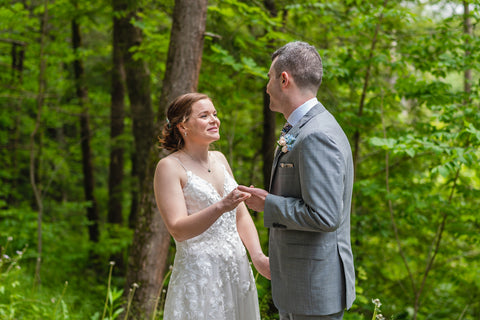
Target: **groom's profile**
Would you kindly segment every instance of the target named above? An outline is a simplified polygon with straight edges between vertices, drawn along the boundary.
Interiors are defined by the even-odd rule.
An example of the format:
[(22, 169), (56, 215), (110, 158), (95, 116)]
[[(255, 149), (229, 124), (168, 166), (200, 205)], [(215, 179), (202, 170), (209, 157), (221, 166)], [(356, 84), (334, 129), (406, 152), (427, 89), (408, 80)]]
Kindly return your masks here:
[(344, 132), (333, 116), (316, 98), (322, 80), (323, 70), (321, 58), (314, 46), (304, 42), (291, 42), (274, 52), (268, 76), (267, 92), (270, 97), (270, 109), (283, 114), (287, 122), (279, 139), (273, 163), (269, 191), (257, 188), (240, 186), (239, 190), (251, 193), (252, 197), (245, 202), (252, 210), (264, 212), (264, 226), (270, 229), (269, 250), (273, 299), (282, 320), (321, 319), (343, 319), (344, 310), (350, 308), (355, 298), (355, 277), (350, 238), (350, 214), (353, 183), (353, 163), (350, 145)]

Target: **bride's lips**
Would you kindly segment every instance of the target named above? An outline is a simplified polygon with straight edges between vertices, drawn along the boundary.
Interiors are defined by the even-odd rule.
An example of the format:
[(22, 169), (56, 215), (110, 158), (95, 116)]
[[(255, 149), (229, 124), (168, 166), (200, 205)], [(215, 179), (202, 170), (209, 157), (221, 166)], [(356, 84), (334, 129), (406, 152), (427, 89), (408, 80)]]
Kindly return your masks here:
[(209, 128), (207, 131), (219, 132), (218, 131), (218, 127), (211, 127), (213, 128)]

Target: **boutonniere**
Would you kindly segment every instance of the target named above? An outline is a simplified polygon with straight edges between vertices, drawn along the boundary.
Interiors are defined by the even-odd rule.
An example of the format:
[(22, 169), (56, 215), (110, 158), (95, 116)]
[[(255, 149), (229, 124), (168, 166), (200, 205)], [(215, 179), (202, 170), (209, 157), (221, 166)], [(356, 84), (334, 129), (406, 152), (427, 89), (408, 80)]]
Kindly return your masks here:
[(296, 138), (289, 134), (287, 134), (283, 136), (277, 141), (277, 143), (283, 153), (286, 153), (291, 150), (296, 139)]

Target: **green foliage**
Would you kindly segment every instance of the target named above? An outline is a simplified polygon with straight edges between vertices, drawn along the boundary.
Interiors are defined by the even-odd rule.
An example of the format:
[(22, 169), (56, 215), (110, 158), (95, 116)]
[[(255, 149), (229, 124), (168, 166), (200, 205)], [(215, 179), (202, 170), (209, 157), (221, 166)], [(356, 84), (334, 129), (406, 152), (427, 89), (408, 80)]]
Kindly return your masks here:
[[(25, 278), (26, 274), (22, 272), (21, 263), (25, 255), (26, 249), (13, 251), (14, 239), (8, 236), (5, 246), (0, 246), (0, 251), (2, 254), (0, 257), (0, 318), (5, 320), (22, 318), (29, 319), (70, 319), (69, 310), (64, 300), (64, 298), (68, 283), (66, 282), (62, 291), (54, 293), (50, 292), (45, 292), (39, 293), (31, 289), (31, 279)], [(44, 294), (49, 294), (47, 299)]]
[[(479, 116), (480, 40), (477, 27), (470, 36), (464, 33), (461, 1), (331, 1), (291, 0), (273, 1), (277, 10), (269, 11), (261, 1), (222, 0), (209, 2), (202, 66), (198, 88), (211, 96), (219, 112), (222, 138), (214, 147), (226, 154), (239, 183), (262, 186), (261, 140), (263, 129), (262, 109), (270, 55), (278, 47), (291, 40), (305, 40), (318, 47), (324, 63), (324, 78), (318, 98), (336, 116), (350, 139), (353, 151), (358, 153), (352, 213), (352, 240), (357, 276), (357, 300), (344, 319), (370, 319), (375, 312), (371, 298), (381, 299), (383, 314), (394, 319), (478, 319), (480, 313), (479, 234), (480, 181), (479, 174), (480, 121)], [(37, 103), (42, 4), (27, 1), (0, 5), (0, 155), (3, 165), (0, 169), (0, 243), (5, 244), (0, 251), (0, 318), (59, 319), (115, 319), (129, 304), (121, 298), (124, 281), (121, 270), (108, 276), (101, 267), (114, 255), (125, 256), (134, 232), (129, 227), (105, 223), (109, 195), (107, 189), (110, 146), (117, 142), (110, 141), (110, 81), (113, 14), (109, 1), (48, 1), (48, 31), (44, 51), (47, 81), (39, 128), (33, 148), (30, 139), (39, 111)], [(143, 30), (143, 41), (132, 50), (149, 65), (152, 81), (152, 100), (156, 106), (161, 90), (169, 41), (173, 0), (157, 2), (146, 0), (134, 23)], [(92, 132), (91, 139), (101, 234), (98, 244), (88, 242), (88, 221), (85, 212), (90, 204), (84, 199), (79, 120), (80, 108), (76, 100), (72, 61), (80, 56), (84, 62), (89, 96), (88, 106)], [(35, 177), (43, 202), (41, 285), (34, 292), (34, 268), (37, 257), (37, 208), (30, 181), (30, 152), (35, 156)], [(124, 207), (131, 205), (133, 140), (131, 115), (127, 104), (124, 134), (118, 140), (125, 150), (125, 180), (122, 186)], [(263, 320), (278, 318), (271, 299), (269, 281), (257, 276), (257, 284)], [(82, 49), (74, 53), (71, 47), (71, 23), (74, 18), (79, 22), (84, 41)], [(261, 213), (254, 217), (263, 247), (267, 249), (268, 235)], [(478, 25), (479, 1), (471, 1), (471, 25)], [(465, 91), (465, 70), (471, 71), (470, 89)], [(157, 317), (162, 319), (162, 292)], [(127, 222), (129, 209), (122, 214)], [(102, 317), (103, 300), (107, 306)]]
[[(58, 290), (54, 287), (38, 287), (28, 275), (29, 273), (24, 272), (21, 266), (24, 261), (26, 249), (13, 253), (10, 247), (16, 243), (12, 237), (6, 239), (6, 245), (0, 247), (1, 256), (0, 257), (0, 318), (5, 320), (10, 319), (59, 319), (64, 320), (73, 319), (110, 320), (117, 319), (124, 311), (122, 306), (124, 302), (122, 296), (124, 291), (111, 286), (113, 264), (111, 264), (108, 279), (108, 285), (106, 289), (106, 299), (103, 314), (98, 311), (94, 313), (88, 308), (85, 308), (89, 305), (83, 301), (81, 305), (76, 305), (75, 298), (70, 295), (68, 291), (68, 280), (64, 283), (63, 290)], [(129, 297), (129, 303), (133, 296), (134, 292)], [(89, 298), (87, 294), (84, 298)], [(99, 295), (94, 297), (98, 299)], [(98, 304), (96, 308), (101, 307)]]
[[(124, 312), (124, 310), (122, 307), (123, 302), (122, 299), (123, 294), (123, 290), (119, 290), (111, 287), (112, 272), (114, 264), (115, 263), (111, 262), (110, 267), (108, 278), (107, 294), (104, 307), (103, 313), (100, 319), (105, 320), (113, 320), (117, 318), (120, 314)], [(91, 319), (98, 319), (97, 314)]]

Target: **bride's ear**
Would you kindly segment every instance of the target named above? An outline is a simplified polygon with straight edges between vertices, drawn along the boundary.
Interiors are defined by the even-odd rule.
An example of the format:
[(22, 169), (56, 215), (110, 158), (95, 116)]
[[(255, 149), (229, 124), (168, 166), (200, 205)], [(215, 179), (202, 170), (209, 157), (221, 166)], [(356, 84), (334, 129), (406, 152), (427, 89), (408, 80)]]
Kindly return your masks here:
[(177, 123), (177, 128), (182, 135), (186, 135), (187, 129), (184, 124), (183, 122), (178, 124)]

